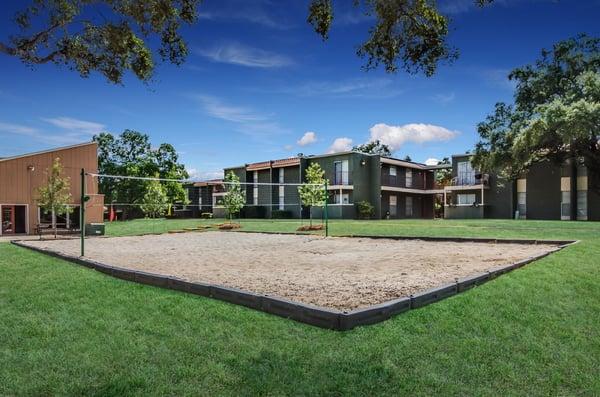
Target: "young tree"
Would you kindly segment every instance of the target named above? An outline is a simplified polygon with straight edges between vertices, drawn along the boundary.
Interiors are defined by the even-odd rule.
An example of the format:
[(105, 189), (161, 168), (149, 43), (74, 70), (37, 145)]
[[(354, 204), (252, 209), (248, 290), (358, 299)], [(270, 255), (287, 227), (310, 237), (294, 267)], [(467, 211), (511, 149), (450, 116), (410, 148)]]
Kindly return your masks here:
[(298, 191), (303, 205), (309, 208), (310, 222), (310, 226), (312, 226), (312, 221), (313, 215), (312, 210), (314, 206), (323, 207), (327, 198), (327, 193), (325, 192), (324, 185), (326, 181), (325, 172), (318, 163), (313, 162), (307, 169), (305, 179), (306, 183), (298, 187)]
[(57, 236), (56, 216), (65, 215), (71, 212), (71, 208), (67, 205), (71, 202), (70, 183), (70, 179), (63, 175), (63, 168), (60, 161), (60, 158), (56, 158), (53, 163), (51, 170), (46, 170), (47, 178), (47, 184), (36, 189), (38, 197), (36, 201), (44, 213), (52, 214), (52, 227), (54, 231), (55, 239)]
[(516, 83), (513, 105), (498, 102), (494, 112), (477, 126), (481, 138), (476, 147), (473, 163), (483, 171), (495, 171), (507, 179), (514, 179), (524, 172), (534, 162), (548, 160), (561, 165), (566, 159), (581, 160), (595, 175), (600, 175), (600, 39), (582, 35), (575, 38), (559, 42), (550, 50), (543, 50), (541, 58), (534, 64), (515, 69), (508, 77)]
[(388, 145), (382, 144), (379, 140), (375, 140), (364, 144), (358, 145), (353, 147), (352, 150), (355, 151), (368, 154), (375, 154), (386, 157), (389, 157), (393, 154)]
[(240, 212), (245, 204), (245, 196), (241, 186), (239, 177), (230, 170), (224, 178), (225, 188), (227, 192), (223, 199), (223, 204), (225, 207), (230, 223), (231, 223), (234, 215)]
[[(451, 167), (447, 168), (443, 168), (435, 170), (435, 175), (436, 183), (441, 186), (445, 186), (450, 184), (452, 177), (452, 172)], [(445, 157), (440, 161), (438, 161), (438, 165), (446, 165), (450, 166), (451, 164), (449, 158)]]
[(146, 192), (144, 196), (140, 207), (146, 217), (152, 218), (156, 218), (164, 215), (168, 208), (169, 201), (164, 188), (159, 181), (153, 180), (146, 184)]

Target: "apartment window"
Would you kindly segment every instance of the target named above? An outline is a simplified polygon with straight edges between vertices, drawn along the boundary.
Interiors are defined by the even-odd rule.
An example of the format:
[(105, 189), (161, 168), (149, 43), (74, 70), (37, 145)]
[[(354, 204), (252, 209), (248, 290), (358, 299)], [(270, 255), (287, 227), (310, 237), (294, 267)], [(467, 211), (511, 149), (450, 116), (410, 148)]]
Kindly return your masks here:
[(334, 192), (334, 204), (350, 204), (349, 193), (346, 193)]
[(406, 197), (405, 206), (405, 211), (406, 217), (412, 217), (413, 215), (413, 197), (409, 196)]
[(348, 160), (343, 160), (339, 161), (334, 161), (334, 185), (349, 185), (349, 164)]
[(457, 165), (457, 175), (458, 185), (471, 185), (475, 184), (475, 173), (469, 161), (459, 162)]
[(258, 171), (254, 171), (253, 174), (253, 183), (254, 181), (255, 185), (253, 185), (253, 204), (257, 205), (258, 203), (259, 192), (259, 188), (257, 184), (258, 182)]
[(521, 218), (525, 218), (527, 213), (526, 198), (527, 197), (526, 192), (518, 192), (517, 195), (517, 209), (519, 213), (519, 217)]
[(397, 216), (397, 196), (393, 195), (390, 195), (389, 198), (389, 214), (392, 218), (393, 217)]
[(395, 177), (397, 176), (397, 171), (395, 166), (390, 166), (389, 171), (389, 175)]
[(587, 190), (578, 190), (577, 193), (577, 220), (587, 220), (588, 215), (587, 217), (588, 212), (587, 207)]
[[(278, 204), (279, 202), (279, 210), (284, 210), (285, 206), (285, 186), (280, 185), (278, 188), (279, 199)], [(280, 168), (279, 171), (279, 183), (282, 184), (284, 183), (284, 168)]]
[(561, 219), (564, 220), (570, 220), (571, 218), (571, 192), (569, 191), (562, 191), (561, 194)]
[(460, 205), (473, 205), (476, 201), (476, 195), (474, 194), (457, 194), (457, 204)]
[(407, 168), (406, 171), (406, 177), (405, 186), (408, 187), (412, 187), (413, 183), (412, 178), (412, 169)]

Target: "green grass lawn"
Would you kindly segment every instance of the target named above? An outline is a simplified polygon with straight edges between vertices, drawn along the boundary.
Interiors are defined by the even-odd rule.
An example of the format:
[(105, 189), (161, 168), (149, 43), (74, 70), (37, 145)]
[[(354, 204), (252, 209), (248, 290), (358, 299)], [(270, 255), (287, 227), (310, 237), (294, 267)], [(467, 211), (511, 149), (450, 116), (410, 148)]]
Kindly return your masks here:
[[(415, 311), (410, 311), (385, 322), (345, 332), (328, 331), (215, 300), (127, 282), (7, 244), (0, 244), (0, 395), (411, 395), (600, 395), (600, 223), (477, 220), (473, 221), (333, 221), (331, 234), (363, 234), (568, 239), (581, 239), (580, 243), (467, 292)], [(106, 226), (109, 236), (164, 231), (198, 224), (198, 221), (158, 221), (117, 222)], [(246, 230), (290, 231), (291, 222), (241, 221)]]

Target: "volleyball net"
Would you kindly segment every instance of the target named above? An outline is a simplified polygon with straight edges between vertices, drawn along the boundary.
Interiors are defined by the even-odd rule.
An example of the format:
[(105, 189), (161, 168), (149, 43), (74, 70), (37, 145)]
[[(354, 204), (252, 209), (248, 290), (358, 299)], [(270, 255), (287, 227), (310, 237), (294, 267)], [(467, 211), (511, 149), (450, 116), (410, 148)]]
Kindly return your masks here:
[[(95, 173), (82, 173), (82, 198), (86, 203), (81, 212), (82, 224), (104, 223), (109, 224), (115, 222), (121, 224), (106, 226), (116, 229), (116, 235), (171, 232), (171, 228), (182, 230), (228, 222), (248, 225), (250, 230), (261, 231), (261, 224), (279, 222), (279, 226), (265, 228), (272, 231), (291, 232), (302, 230), (323, 230), (323, 234), (328, 235), (328, 204), (335, 193), (327, 191), (327, 184), (296, 183), (283, 180), (275, 181), (258, 180), (254, 181), (218, 180), (195, 181), (156, 177), (114, 175)], [(180, 222), (165, 222), (165, 220), (177, 220)], [(82, 230), (82, 239), (87, 235)]]

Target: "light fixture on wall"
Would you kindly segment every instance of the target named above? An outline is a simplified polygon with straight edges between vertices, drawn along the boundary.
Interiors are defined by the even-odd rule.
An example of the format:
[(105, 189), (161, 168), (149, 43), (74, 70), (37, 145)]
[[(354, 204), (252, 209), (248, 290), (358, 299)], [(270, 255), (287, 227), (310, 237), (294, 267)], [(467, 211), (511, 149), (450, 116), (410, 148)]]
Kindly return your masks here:
[(31, 165), (28, 165), (27, 168), (28, 171), (35, 171), (35, 166)]
[(365, 166), (366, 164), (366, 160), (364, 159), (363, 158), (360, 162), (361, 166)]

